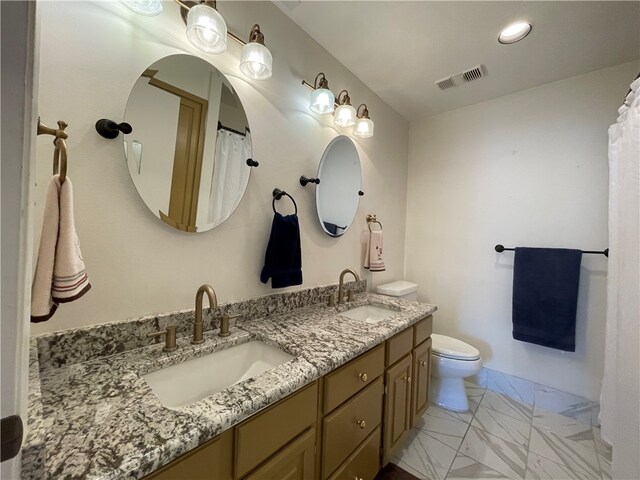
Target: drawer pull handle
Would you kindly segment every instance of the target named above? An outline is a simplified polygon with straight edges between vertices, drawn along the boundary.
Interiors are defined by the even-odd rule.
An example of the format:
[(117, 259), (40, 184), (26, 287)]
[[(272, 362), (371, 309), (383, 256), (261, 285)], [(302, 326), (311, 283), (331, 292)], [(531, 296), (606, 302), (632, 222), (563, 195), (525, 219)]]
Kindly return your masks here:
[(356, 422), (362, 430), (363, 429), (366, 427), (366, 421), (364, 420), (357, 420)]
[(363, 479), (362, 477), (354, 476), (354, 480), (363, 480)]
[(358, 376), (362, 382), (367, 382), (368, 378), (367, 374), (365, 373), (359, 373)]
[(421, 364), (421, 366), (425, 367), (427, 366), (427, 362), (426, 361), (422, 361)]

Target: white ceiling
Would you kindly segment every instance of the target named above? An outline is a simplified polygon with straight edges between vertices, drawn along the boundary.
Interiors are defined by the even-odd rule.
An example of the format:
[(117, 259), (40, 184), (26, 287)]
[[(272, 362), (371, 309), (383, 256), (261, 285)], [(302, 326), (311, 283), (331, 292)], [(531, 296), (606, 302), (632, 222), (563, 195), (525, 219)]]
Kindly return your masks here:
[[(639, 58), (640, 54), (640, 2), (586, 1), (451, 2), (361, 1), (275, 1), (276, 5), (382, 98), (407, 119), (416, 119)], [(488, 73), (485, 78), (441, 92), (433, 82), (482, 63)], [(534, 25), (532, 33), (518, 44), (500, 45), (496, 38), (502, 28), (517, 20), (526, 20)], [(349, 85), (332, 85), (334, 90), (339, 90)], [(324, 71), (323, 65), (317, 65), (317, 71)], [(332, 72), (325, 71), (330, 81)]]

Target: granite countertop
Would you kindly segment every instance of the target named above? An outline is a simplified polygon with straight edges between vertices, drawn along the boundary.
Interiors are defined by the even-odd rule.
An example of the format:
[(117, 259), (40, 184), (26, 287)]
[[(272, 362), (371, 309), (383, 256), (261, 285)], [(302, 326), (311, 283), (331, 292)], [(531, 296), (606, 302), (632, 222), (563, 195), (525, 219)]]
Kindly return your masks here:
[[(23, 461), (23, 478), (134, 479), (141, 478), (289, 394), (363, 353), (435, 311), (435, 306), (367, 293), (357, 294), (354, 302), (336, 307), (316, 305), (259, 319), (247, 318), (235, 324), (229, 337), (220, 338), (215, 331), (205, 333), (205, 343), (191, 346), (187, 337), (177, 339), (180, 349), (171, 353), (163, 353), (159, 344), (58, 368), (38, 370), (37, 351), (30, 364), (29, 439), (30, 446)], [(255, 378), (251, 378), (186, 407), (170, 409), (163, 406), (141, 375), (151, 371), (250, 340), (259, 340), (277, 347), (296, 358)], [(367, 304), (377, 304), (399, 312), (378, 323), (369, 324), (340, 315), (344, 310)]]

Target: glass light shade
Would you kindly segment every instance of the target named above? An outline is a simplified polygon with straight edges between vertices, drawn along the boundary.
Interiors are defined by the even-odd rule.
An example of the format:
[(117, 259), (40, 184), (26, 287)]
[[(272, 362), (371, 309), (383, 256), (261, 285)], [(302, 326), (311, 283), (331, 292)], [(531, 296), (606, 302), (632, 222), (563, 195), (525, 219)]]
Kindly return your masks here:
[(323, 88), (319, 88), (311, 92), (310, 99), (310, 109), (314, 112), (320, 114), (326, 114), (334, 112), (334, 106), (335, 98), (333, 93), (329, 89)]
[(215, 9), (203, 4), (199, 4), (190, 8), (187, 18), (187, 38), (195, 47), (204, 52), (217, 54), (225, 51), (227, 47), (227, 26), (222, 16)]
[(514, 43), (524, 38), (530, 33), (532, 29), (532, 25), (526, 22), (517, 22), (505, 28), (500, 34), (498, 39), (500, 43), (505, 44), (509, 44)]
[(119, 0), (121, 4), (122, 4), (134, 12), (141, 15), (150, 16), (155, 16), (160, 14), (163, 10), (163, 5), (161, 0)]
[(243, 74), (255, 80), (262, 80), (270, 78), (272, 75), (272, 56), (268, 48), (261, 44), (256, 42), (250, 42), (243, 46), (241, 53), (240, 65), (239, 67)]
[(374, 132), (374, 125), (373, 121), (367, 118), (358, 118), (354, 132), (354, 135), (361, 138), (368, 138), (373, 136)]
[(344, 104), (337, 107), (334, 114), (334, 123), (340, 127), (350, 127), (356, 125), (357, 116), (355, 108), (352, 105)]

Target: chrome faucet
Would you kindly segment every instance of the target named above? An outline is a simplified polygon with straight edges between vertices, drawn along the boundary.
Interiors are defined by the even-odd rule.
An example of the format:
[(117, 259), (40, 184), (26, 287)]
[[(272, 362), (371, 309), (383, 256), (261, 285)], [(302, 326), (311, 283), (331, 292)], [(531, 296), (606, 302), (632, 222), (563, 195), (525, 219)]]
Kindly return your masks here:
[(209, 300), (209, 305), (212, 310), (218, 307), (217, 297), (213, 288), (209, 284), (205, 284), (200, 286), (196, 294), (195, 317), (192, 344), (199, 344), (204, 342), (203, 333), (203, 320), (202, 316), (203, 310), (203, 297), (206, 292)]
[(356, 281), (359, 281), (360, 279), (357, 273), (352, 269), (346, 269), (341, 272), (339, 279), (338, 300), (338, 304), (343, 304), (344, 302), (344, 277), (347, 273), (351, 273), (354, 277)]

